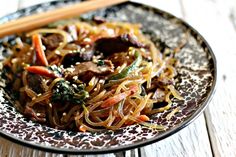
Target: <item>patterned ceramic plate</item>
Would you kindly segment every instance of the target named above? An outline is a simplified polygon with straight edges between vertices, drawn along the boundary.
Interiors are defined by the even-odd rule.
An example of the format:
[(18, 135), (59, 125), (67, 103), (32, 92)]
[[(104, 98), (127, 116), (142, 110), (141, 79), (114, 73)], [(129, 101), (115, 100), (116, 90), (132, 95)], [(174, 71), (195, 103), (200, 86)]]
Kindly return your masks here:
[[(176, 55), (180, 63), (177, 68), (178, 74), (176, 87), (185, 100), (173, 100), (173, 104), (170, 110), (152, 116), (151, 122), (165, 126), (166, 130), (160, 131), (136, 124), (121, 129), (117, 131), (107, 131), (92, 133), (85, 133), (57, 130), (31, 121), (25, 118), (13, 108), (11, 99), (6, 93), (4, 87), (4, 79), (1, 80), (0, 101), (0, 135), (20, 144), (31, 147), (48, 151), (62, 153), (79, 154), (104, 153), (125, 150), (146, 145), (158, 141), (175, 133), (189, 124), (203, 111), (210, 99), (215, 87), (216, 81), (216, 60), (213, 53), (207, 43), (199, 33), (190, 26), (181, 20), (163, 11), (131, 2), (127, 3), (89, 13), (83, 15), (84, 18), (90, 18), (94, 15), (102, 16), (109, 20), (116, 21), (127, 21), (133, 23), (140, 23), (143, 25), (142, 29), (144, 33), (150, 35), (153, 42), (160, 40), (166, 43), (169, 47), (174, 48), (182, 42), (186, 38), (186, 34), (188, 34), (187, 42), (181, 51)], [(21, 10), (7, 16), (0, 18), (0, 22), (5, 22), (23, 16), (38, 12), (40, 12), (62, 6), (66, 4), (77, 2), (74, 0), (61, 0), (63, 1), (52, 2), (38, 5)], [(179, 112), (174, 115), (171, 119), (167, 120), (166, 116), (176, 107), (180, 108)], [(10, 40), (11, 37), (8, 37), (3, 40)], [(5, 51), (2, 51), (4, 57)]]

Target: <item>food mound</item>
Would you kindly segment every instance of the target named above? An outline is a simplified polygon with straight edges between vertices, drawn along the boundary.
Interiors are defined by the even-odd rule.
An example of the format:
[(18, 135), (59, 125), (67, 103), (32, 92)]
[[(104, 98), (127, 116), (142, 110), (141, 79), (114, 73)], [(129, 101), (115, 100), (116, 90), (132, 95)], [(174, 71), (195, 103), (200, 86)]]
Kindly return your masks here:
[(97, 17), (89, 21), (83, 21), (76, 19), (56, 22), (45, 27), (25, 33), (19, 34), (14, 40), (14, 44), (4, 43), (4, 46), (13, 54), (3, 62), (3, 74), (6, 79), (8, 88), (15, 99), (15, 106), (20, 113), (34, 121), (59, 129), (94, 132), (106, 129), (114, 130), (137, 123), (156, 128), (161, 126), (153, 125), (150, 121), (150, 115), (167, 110), (171, 107), (171, 98), (174, 97), (181, 100), (182, 98), (175, 89), (175, 78), (177, 74), (175, 67), (176, 61), (175, 56), (176, 50), (170, 48), (162, 43), (153, 43), (150, 38), (142, 33), (140, 24), (135, 24), (123, 22), (110, 22)]

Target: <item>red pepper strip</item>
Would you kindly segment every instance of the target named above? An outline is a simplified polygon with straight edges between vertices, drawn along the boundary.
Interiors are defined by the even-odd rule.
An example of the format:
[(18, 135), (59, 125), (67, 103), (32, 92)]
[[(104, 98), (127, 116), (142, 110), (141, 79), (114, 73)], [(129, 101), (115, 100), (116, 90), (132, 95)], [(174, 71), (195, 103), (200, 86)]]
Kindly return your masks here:
[(112, 97), (105, 100), (101, 106), (103, 108), (109, 107), (114, 105), (116, 104), (127, 97), (128, 96), (129, 96), (135, 93), (136, 91), (137, 93), (138, 87), (136, 86), (130, 86), (128, 91), (123, 92)]
[(28, 66), (30, 67), (26, 67), (25, 69), (30, 72), (36, 74), (52, 78), (56, 78), (61, 77), (57, 75), (52, 71), (43, 66)]
[(47, 66), (48, 66), (48, 62), (46, 56), (45, 57), (45, 52), (44, 52), (42, 43), (41, 38), (39, 34), (34, 34), (32, 37), (33, 45), (36, 51), (36, 55), (38, 60), (42, 65)]

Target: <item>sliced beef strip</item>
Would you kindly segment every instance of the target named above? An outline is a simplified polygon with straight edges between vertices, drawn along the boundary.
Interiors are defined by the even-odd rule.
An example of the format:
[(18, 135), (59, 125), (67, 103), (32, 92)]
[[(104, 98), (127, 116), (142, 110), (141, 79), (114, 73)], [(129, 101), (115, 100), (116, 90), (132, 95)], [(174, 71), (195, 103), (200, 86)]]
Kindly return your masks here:
[(29, 73), (27, 76), (27, 78), (28, 84), (31, 89), (38, 94), (41, 93), (45, 92), (45, 89), (43, 89), (42, 84), (42, 80), (43, 80), (42, 76), (34, 74)]
[(93, 76), (103, 77), (113, 72), (114, 71), (114, 67), (111, 61), (107, 60), (104, 60), (104, 65), (100, 66), (99, 66), (95, 63), (90, 61), (88, 62), (83, 62), (75, 66), (73, 72), (66, 70), (65, 75), (67, 79), (70, 79), (76, 76), (81, 80), (85, 82), (86, 82), (90, 81)]
[(45, 49), (52, 50), (56, 49), (63, 40), (63, 36), (59, 34), (52, 34), (50, 35), (49, 35), (45, 37), (42, 38), (43, 45), (47, 48)]
[(152, 97), (152, 99), (159, 101), (153, 104), (154, 106), (152, 107), (157, 108), (158, 108), (166, 106), (168, 104), (165, 100), (165, 94), (166, 96), (164, 89), (158, 88), (157, 88), (154, 93)]
[(152, 91), (153, 92), (158, 88), (163, 87), (161, 86), (173, 85), (174, 84), (174, 80), (173, 79), (165, 78), (156, 77), (152, 79), (151, 87), (148, 89), (148, 92)]
[(122, 34), (122, 35), (115, 37), (109, 37), (101, 38), (97, 40), (96, 39), (95, 46), (95, 50), (97, 50), (104, 53), (105, 56), (107, 56), (113, 53), (119, 52), (123, 52), (127, 51), (129, 47), (141, 48), (145, 48), (146, 47), (143, 43), (139, 42), (135, 36), (130, 34)]
[(174, 80), (173, 79), (165, 78), (161, 78), (160, 80), (160, 78), (157, 80), (159, 84), (163, 86), (172, 85), (174, 84)]
[(115, 67), (122, 66), (125, 62), (127, 65), (127, 66), (131, 64), (134, 60), (134, 57), (131, 59), (127, 57), (131, 57), (133, 56), (128, 56), (126, 52), (121, 52), (119, 53), (114, 53), (108, 56), (106, 59), (111, 60)]
[(69, 66), (74, 65), (78, 62), (90, 61), (92, 58), (94, 54), (94, 52), (93, 48), (88, 48), (90, 49), (85, 49), (85, 51), (83, 52), (68, 53), (64, 58), (62, 61), (62, 66), (63, 64), (64, 68), (71, 67)]
[(165, 94), (166, 96), (165, 89), (162, 88), (162, 86), (173, 85), (173, 83), (174, 83), (172, 79), (164, 78), (155, 77), (152, 81), (151, 86), (152, 87), (146, 90), (149, 92), (153, 92), (152, 100), (153, 99), (158, 101), (155, 103), (154, 104), (154, 108), (158, 108), (166, 106), (168, 104), (165, 100)]
[(154, 100), (164, 101), (165, 99), (165, 91), (159, 88), (157, 88), (154, 93), (152, 97)]

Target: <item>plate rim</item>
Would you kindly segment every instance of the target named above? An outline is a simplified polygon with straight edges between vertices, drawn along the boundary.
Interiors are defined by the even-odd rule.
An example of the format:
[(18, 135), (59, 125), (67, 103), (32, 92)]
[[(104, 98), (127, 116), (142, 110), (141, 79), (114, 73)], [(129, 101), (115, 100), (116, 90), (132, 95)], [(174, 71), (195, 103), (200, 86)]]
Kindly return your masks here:
[[(152, 137), (152, 138), (142, 141), (126, 145), (116, 147), (112, 147), (104, 149), (83, 149), (85, 150), (55, 147), (39, 144), (28, 141), (21, 139), (18, 138), (0, 130), (0, 136), (14, 143), (22, 145), (32, 149), (35, 149), (53, 153), (69, 154), (74, 155), (79, 155), (79, 154), (83, 155), (88, 154), (88, 155), (97, 154), (101, 154), (114, 153), (116, 152), (129, 150), (142, 147), (162, 140), (173, 135), (179, 131), (186, 127), (199, 117), (208, 105), (212, 99), (213, 96), (216, 90), (217, 82), (217, 62), (216, 57), (212, 49), (209, 44), (206, 40), (196, 29), (183, 19), (178, 17), (167, 11), (165, 11), (156, 7), (141, 3), (137, 2), (129, 1), (121, 4), (133, 4), (137, 6), (142, 6), (153, 9), (154, 10), (159, 13), (166, 14), (170, 17), (174, 18), (178, 20), (184, 25), (191, 30), (191, 31), (199, 36), (207, 48), (208, 50), (208, 54), (210, 55), (213, 62), (213, 80), (211, 88), (205, 100), (199, 108), (187, 119), (183, 122), (175, 126), (174, 128), (167, 131), (156, 137)], [(51, 4), (56, 2), (58, 2), (53, 0), (53, 1), (41, 3), (27, 7), (5, 15), (0, 17), (1, 18), (7, 17), (12, 15), (18, 12), (21, 12), (29, 8), (33, 8), (45, 4)]]

